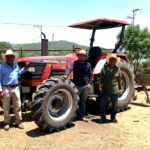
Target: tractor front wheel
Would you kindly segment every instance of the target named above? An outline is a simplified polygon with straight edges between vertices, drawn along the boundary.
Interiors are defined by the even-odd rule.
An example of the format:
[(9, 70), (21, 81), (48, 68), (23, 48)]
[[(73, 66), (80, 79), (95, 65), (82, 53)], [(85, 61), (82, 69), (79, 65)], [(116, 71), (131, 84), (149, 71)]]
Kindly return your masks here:
[(74, 117), (75, 117), (76, 111), (78, 108), (78, 100), (79, 102), (78, 92), (74, 84), (69, 80), (58, 77), (53, 77), (43, 83), (38, 89), (34, 97), (32, 108), (33, 119), (40, 129), (48, 131), (60, 130), (61, 129), (66, 128), (67, 125), (70, 124)]

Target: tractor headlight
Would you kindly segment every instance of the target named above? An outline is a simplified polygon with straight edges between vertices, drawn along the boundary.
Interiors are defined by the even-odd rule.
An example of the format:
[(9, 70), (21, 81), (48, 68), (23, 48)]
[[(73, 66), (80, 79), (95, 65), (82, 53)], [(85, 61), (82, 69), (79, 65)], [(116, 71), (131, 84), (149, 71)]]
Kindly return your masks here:
[(30, 72), (35, 72), (35, 67), (28, 67), (27, 71)]

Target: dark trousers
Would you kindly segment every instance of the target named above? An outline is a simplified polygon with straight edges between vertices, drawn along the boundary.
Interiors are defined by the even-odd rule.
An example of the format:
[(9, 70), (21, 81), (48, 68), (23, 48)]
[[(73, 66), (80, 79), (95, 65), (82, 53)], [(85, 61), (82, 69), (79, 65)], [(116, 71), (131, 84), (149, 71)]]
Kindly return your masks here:
[(112, 104), (111, 119), (111, 120), (115, 119), (117, 111), (118, 96), (118, 94), (110, 94), (106, 91), (103, 91), (101, 96), (100, 105), (100, 111), (101, 119), (104, 119), (105, 121), (106, 117), (106, 107), (108, 103), (108, 99), (110, 98)]
[(82, 118), (85, 116), (86, 100), (87, 102), (88, 94), (87, 87), (85, 86), (75, 86), (77, 87), (80, 99), (79, 104), (79, 108), (77, 112), (77, 117)]

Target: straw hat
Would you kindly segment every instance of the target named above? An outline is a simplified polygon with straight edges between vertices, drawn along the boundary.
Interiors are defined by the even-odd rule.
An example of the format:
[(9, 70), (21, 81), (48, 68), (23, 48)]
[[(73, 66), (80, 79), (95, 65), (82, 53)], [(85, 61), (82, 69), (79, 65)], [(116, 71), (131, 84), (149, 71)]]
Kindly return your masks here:
[(85, 50), (83, 49), (81, 50), (76, 54), (79, 55), (85, 55), (86, 57), (87, 54)]
[(4, 61), (5, 60), (7, 55), (14, 55), (16, 60), (18, 58), (18, 54), (15, 52), (14, 52), (10, 49), (8, 49), (8, 51), (7, 49), (5, 53), (2, 53), (2, 57)]
[(110, 54), (106, 56), (106, 62), (109, 63), (110, 58), (112, 58), (116, 59), (116, 64), (119, 64), (120, 63), (120, 59), (121, 58), (117, 57), (117, 55), (113, 53), (111, 54)]

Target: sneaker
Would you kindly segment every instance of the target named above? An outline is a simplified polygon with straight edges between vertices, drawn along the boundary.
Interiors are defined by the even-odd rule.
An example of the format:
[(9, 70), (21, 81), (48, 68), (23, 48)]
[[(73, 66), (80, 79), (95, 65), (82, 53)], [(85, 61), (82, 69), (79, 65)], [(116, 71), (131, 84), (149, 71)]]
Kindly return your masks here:
[(88, 122), (88, 119), (84, 117), (83, 118), (80, 117), (76, 119), (80, 121)]
[(119, 122), (115, 119), (111, 119), (111, 122), (115, 123)]
[(9, 124), (5, 124), (4, 126), (4, 130), (7, 131), (11, 128), (10, 127)]
[(18, 123), (20, 124), (17, 124), (17, 127), (20, 129), (24, 129), (24, 125), (22, 123)]

